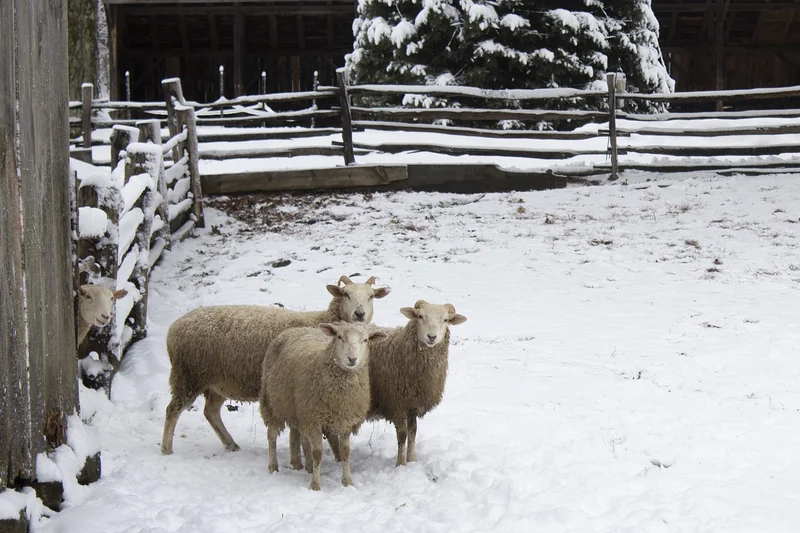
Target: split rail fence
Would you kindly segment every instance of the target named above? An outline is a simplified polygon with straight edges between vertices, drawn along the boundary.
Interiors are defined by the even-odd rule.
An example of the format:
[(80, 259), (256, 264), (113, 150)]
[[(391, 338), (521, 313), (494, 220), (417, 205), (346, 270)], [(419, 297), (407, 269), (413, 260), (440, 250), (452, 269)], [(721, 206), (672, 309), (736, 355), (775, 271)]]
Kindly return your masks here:
[[(89, 386), (110, 388), (111, 379), (118, 369), (125, 349), (132, 343), (147, 336), (147, 306), (150, 271), (159, 259), (163, 251), (190, 234), (194, 227), (204, 225), (197, 154), (198, 150), (195, 110), (185, 104), (178, 90), (170, 100), (168, 122), (170, 137), (162, 143), (160, 122), (156, 120), (135, 121), (135, 126), (114, 125), (111, 137), (111, 179), (102, 174), (83, 176), (82, 181), (75, 180), (74, 208), (77, 242), (76, 286), (90, 281), (110, 287), (128, 290), (128, 296), (119, 301), (111, 323), (108, 327), (92, 331), (79, 348), (79, 357), (83, 359), (83, 380)], [(173, 164), (165, 165), (166, 155), (171, 158)], [(84, 358), (94, 351), (98, 358)]]
[[(215, 160), (313, 155), (342, 156), (346, 165), (354, 165), (358, 155), (377, 152), (392, 153), (416, 151), (456, 155), (524, 157), (562, 161), (578, 156), (605, 155), (607, 163), (594, 166), (595, 173), (606, 173), (614, 180), (622, 169), (664, 170), (697, 170), (697, 162), (651, 163), (620, 160), (622, 156), (635, 153), (677, 157), (766, 156), (800, 152), (800, 143), (767, 143), (761, 146), (737, 146), (724, 143), (725, 137), (748, 135), (763, 136), (800, 133), (800, 125), (731, 125), (708, 127), (708, 119), (729, 119), (734, 122), (755, 118), (800, 119), (800, 109), (768, 109), (731, 111), (639, 113), (630, 111), (645, 102), (662, 103), (673, 107), (694, 104), (764, 100), (782, 100), (800, 96), (800, 86), (764, 89), (652, 94), (626, 92), (624, 77), (608, 74), (608, 90), (550, 89), (516, 90), (492, 90), (455, 86), (348, 85), (345, 70), (337, 71), (338, 86), (314, 86), (312, 91), (255, 95), (209, 103), (183, 102), (195, 110), (198, 126), (225, 126), (213, 129), (201, 128), (197, 142), (262, 140), (341, 135), (329, 145), (221, 150), (201, 148), (197, 158)], [(81, 117), (72, 117), (73, 126), (80, 127), (81, 135), (72, 141), (91, 149), (93, 129), (137, 122), (130, 118), (110, 118), (115, 113), (155, 116), (162, 125), (167, 123), (171, 87), (180, 89), (179, 79), (164, 80), (166, 102), (112, 102), (92, 99), (92, 85), (84, 85), (83, 102), (70, 102), (71, 109), (81, 109)], [(428, 142), (403, 143), (354, 141), (354, 134), (366, 130), (381, 130), (438, 133), (486, 138), (575, 141), (600, 138), (606, 140), (605, 147), (545, 146), (518, 147), (466, 146)], [(666, 137), (694, 136), (717, 137), (724, 141), (697, 146), (672, 146), (661, 141)], [(411, 107), (399, 105), (406, 96), (447, 98), (446, 107)], [(717, 169), (741, 166), (727, 161), (705, 161), (700, 168)], [(269, 105), (298, 105), (309, 101), (311, 106), (296, 110), (273, 111)], [(495, 129), (498, 121), (514, 121), (527, 129)], [(578, 100), (591, 100), (595, 110), (568, 109)], [(688, 121), (673, 129), (656, 124), (675, 120)], [(396, 100), (399, 106), (368, 105), (372, 101)], [(784, 163), (759, 161), (752, 166), (791, 166)], [(653, 136), (645, 142), (626, 142), (632, 136)], [(601, 124), (594, 130), (576, 127), (591, 122)], [(543, 122), (557, 127), (552, 130), (534, 129)], [(558, 108), (519, 108), (533, 104)]]

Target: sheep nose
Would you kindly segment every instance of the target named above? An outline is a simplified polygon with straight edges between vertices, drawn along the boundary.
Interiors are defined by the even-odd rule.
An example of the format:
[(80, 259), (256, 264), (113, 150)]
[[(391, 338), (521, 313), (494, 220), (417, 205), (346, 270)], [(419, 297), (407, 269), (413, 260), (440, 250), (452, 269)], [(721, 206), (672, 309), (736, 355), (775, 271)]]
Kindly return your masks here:
[(355, 366), (356, 362), (357, 362), (357, 358), (355, 357), (348, 357), (348, 360), (351, 366)]
[(427, 337), (430, 342), (435, 342), (435, 341), (437, 337), (435, 334), (428, 334)]
[(362, 310), (357, 310), (354, 312), (354, 316), (360, 321), (363, 321), (365, 314), (366, 313)]
[(101, 317), (104, 321), (106, 321), (110, 320), (110, 315), (106, 314), (102, 314)]

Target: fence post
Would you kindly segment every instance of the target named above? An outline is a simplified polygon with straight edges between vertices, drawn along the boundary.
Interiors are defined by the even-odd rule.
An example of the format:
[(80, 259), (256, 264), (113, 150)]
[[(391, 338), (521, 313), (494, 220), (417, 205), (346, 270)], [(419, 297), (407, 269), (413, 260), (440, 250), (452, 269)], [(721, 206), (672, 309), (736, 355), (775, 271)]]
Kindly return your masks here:
[(345, 77), (345, 72), (343, 68), (336, 69), (337, 82), (339, 87), (340, 94), (342, 133), (344, 152), (344, 158), (347, 166), (355, 164), (352, 130), (352, 125), (347, 84)]
[[(625, 93), (626, 89), (626, 74), (619, 72), (617, 74), (616, 72), (615, 89), (616, 94)], [(616, 110), (624, 110), (625, 101), (624, 98), (617, 98), (616, 105)]]
[(120, 158), (120, 153), (126, 150), (127, 146), (132, 143), (139, 141), (139, 130), (130, 126), (114, 125), (112, 129), (111, 140), (111, 168), (112, 172), (118, 165)]
[(607, 73), (608, 97), (609, 119), (609, 137), (611, 148), (611, 161), (612, 169), (609, 177), (609, 181), (614, 181), (618, 179), (618, 156), (616, 132), (616, 99), (615, 95), (616, 83), (616, 74), (612, 73)]
[[(155, 194), (152, 190), (145, 189), (131, 208), (140, 208), (144, 216), (142, 223), (137, 227), (131, 251), (123, 250), (123, 253), (135, 253), (138, 257), (132, 273), (132, 281), (139, 291), (140, 297), (134, 304), (130, 314), (133, 319), (131, 342), (135, 342), (147, 337), (147, 300), (149, 272), (150, 271), (149, 256), (152, 221), (156, 207), (153, 203)], [(155, 180), (158, 176), (153, 176), (153, 169), (161, 165), (161, 153), (139, 148), (135, 144), (128, 147), (126, 159), (124, 183), (127, 185), (132, 176), (147, 174)]]
[(91, 148), (92, 144), (92, 126), (91, 121), (92, 111), (93, 85), (90, 83), (83, 83), (81, 87), (82, 101), (82, 124), (83, 146), (85, 148)]
[(181, 132), (185, 128), (187, 132), (187, 138), (184, 145), (188, 158), (188, 168), (190, 176), (191, 190), (193, 196), (192, 211), (195, 218), (196, 227), (204, 228), (204, 217), (202, 205), (202, 193), (198, 162), (199, 158), (198, 149), (198, 142), (195, 113), (192, 107), (184, 106), (176, 108), (178, 124)]
[[(179, 78), (170, 78), (162, 80), (162, 88), (164, 92), (164, 96), (167, 110), (167, 124), (170, 138), (174, 137), (178, 132), (177, 119), (175, 109), (176, 104), (182, 105), (186, 104), (182, 91), (181, 82)], [(177, 162), (181, 159), (182, 155), (178, 147), (174, 147), (172, 154), (173, 162)]]
[[(126, 101), (129, 102), (131, 101), (131, 84), (130, 71), (126, 69), (125, 76), (125, 89)], [(126, 110), (126, 118), (130, 120), (132, 113), (130, 108)]]
[[(166, 249), (171, 249), (171, 234), (168, 216), (168, 198), (164, 164), (162, 155), (159, 166), (157, 180), (158, 180), (156, 189), (161, 197), (161, 199), (156, 208), (156, 212), (164, 223), (162, 227), (158, 232), (158, 237), (164, 239)], [(161, 129), (160, 123), (157, 119), (138, 121), (136, 124), (140, 131), (139, 140), (145, 143), (149, 142), (162, 147)]]
[[(224, 65), (219, 65), (219, 98), (221, 101), (224, 97)], [(220, 106), (220, 117), (223, 118), (224, 116), (224, 108)]]
[[(314, 92), (318, 91), (319, 83), (319, 72), (315, 69), (313, 76), (313, 90)], [(317, 101), (315, 97), (312, 101), (312, 107), (316, 112), (317, 108)], [(312, 115), (311, 122), (311, 129), (315, 128), (315, 119)]]

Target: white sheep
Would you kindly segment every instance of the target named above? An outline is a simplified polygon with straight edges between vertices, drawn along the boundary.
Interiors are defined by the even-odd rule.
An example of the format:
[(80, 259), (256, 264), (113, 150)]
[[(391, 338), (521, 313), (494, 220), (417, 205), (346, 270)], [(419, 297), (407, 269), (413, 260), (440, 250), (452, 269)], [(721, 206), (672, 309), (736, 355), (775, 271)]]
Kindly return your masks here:
[[(174, 433), (179, 416), (202, 393), (205, 397), (204, 415), (227, 450), (235, 451), (240, 449), (223, 424), (220, 411), (225, 399), (250, 402), (259, 400), (263, 358), (269, 345), (277, 335), (288, 328), (314, 326), (328, 322), (371, 322), (373, 314), (373, 298), (383, 298), (390, 292), (390, 288), (372, 288), (376, 278), (371, 277), (364, 283), (354, 283), (343, 275), (337, 285), (327, 285), (327, 289), (333, 297), (326, 311), (299, 312), (275, 307), (244, 305), (214, 306), (197, 308), (175, 321), (167, 332), (167, 350), (171, 363), (170, 382), (172, 397), (167, 407), (161, 448), (164, 455), (172, 454)], [(329, 443), (338, 459), (338, 446), (334, 440)]]
[[(367, 420), (385, 419), (393, 423), (396, 429), (398, 448), (396, 466), (406, 465), (407, 461), (416, 461), (416, 449), (417, 419), (423, 416), (439, 404), (443, 395), (447, 371), (450, 333), (449, 326), (459, 325), (466, 321), (466, 317), (457, 313), (451, 304), (437, 305), (420, 300), (416, 302), (413, 308), (407, 307), (399, 311), (410, 320), (405, 326), (387, 330), (388, 340), (371, 346), (369, 366), (371, 395), (371, 404)], [(291, 449), (291, 464), (296, 465), (301, 463), (299, 448), (293, 445)], [(290, 443), (296, 441), (298, 437), (290, 433)], [(329, 434), (329, 442), (333, 448), (335, 440)]]
[(270, 345), (264, 358), (260, 408), (263, 419), (268, 428), (269, 473), (277, 472), (276, 438), (286, 425), (301, 436), (306, 456), (306, 468), (312, 473), (311, 490), (320, 490), (320, 468), (323, 433), (338, 434), (341, 459), (343, 463), (342, 482), (344, 486), (352, 485), (349, 457), (351, 432), (355, 431), (365, 419), (370, 407), (370, 393), (368, 359), (371, 347), (388, 337), (386, 333), (360, 324), (320, 324), (318, 328), (292, 328), (281, 333)]
[(126, 290), (120, 290), (112, 291), (104, 286), (87, 284), (79, 286), (77, 290), (78, 296), (78, 337), (77, 342), (79, 346), (88, 334), (92, 326), (103, 328), (110, 322), (112, 315), (114, 305), (114, 301), (122, 298), (128, 294)]

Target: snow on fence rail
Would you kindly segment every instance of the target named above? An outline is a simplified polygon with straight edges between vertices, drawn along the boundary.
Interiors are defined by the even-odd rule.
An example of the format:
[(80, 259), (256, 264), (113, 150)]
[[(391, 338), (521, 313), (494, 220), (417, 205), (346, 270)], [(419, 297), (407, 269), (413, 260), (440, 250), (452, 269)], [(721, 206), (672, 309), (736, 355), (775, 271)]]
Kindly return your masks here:
[[(200, 180), (197, 170), (197, 145), (194, 109), (179, 104), (174, 106), (174, 134), (162, 145), (160, 122), (156, 120), (138, 121), (138, 128), (122, 125), (115, 125), (111, 136), (112, 148), (111, 173), (85, 176), (76, 185), (78, 284), (84, 284), (92, 277), (94, 282), (128, 291), (128, 295), (117, 302), (115, 314), (109, 327), (91, 332), (79, 350), (81, 358), (95, 351), (97, 358), (83, 359), (84, 382), (93, 386), (109, 386), (128, 345), (147, 336), (147, 299), (149, 274), (164, 250), (187, 236), (195, 226), (203, 227)], [(172, 153), (175, 162), (165, 168), (164, 155)]]
[[(349, 85), (345, 71), (341, 68), (337, 73), (337, 86), (320, 87), (316, 82), (312, 91), (245, 96), (203, 104), (185, 101), (180, 91), (180, 79), (164, 79), (165, 103), (104, 102), (92, 100), (90, 94), (84, 94), (84, 104), (72, 103), (70, 107), (83, 109), (84, 145), (90, 134), (86, 129), (109, 124), (109, 119), (96, 119), (86, 113), (87, 109), (137, 109), (161, 116), (162, 123), (170, 123), (171, 100), (195, 109), (198, 125), (220, 125), (233, 127), (197, 135), (203, 142), (281, 139), (341, 134), (342, 141), (332, 141), (330, 146), (261, 147), (229, 150), (204, 150), (196, 157), (216, 160), (252, 158), (343, 155), (346, 166), (356, 164), (355, 156), (371, 152), (393, 153), (411, 151), (461, 155), (505, 156), (544, 159), (561, 159), (602, 154), (609, 156), (609, 165), (596, 168), (609, 171), (612, 179), (616, 177), (620, 167), (619, 156), (631, 153), (684, 157), (772, 155), (797, 151), (793, 141), (771, 143), (767, 146), (673, 146), (660, 142), (657, 138), (691, 136), (719, 137), (800, 133), (800, 127), (791, 125), (757, 125), (712, 127), (696, 122), (685, 128), (635, 127), (629, 122), (617, 128), (617, 120), (653, 123), (676, 120), (771, 118), (800, 117), (800, 110), (770, 110), (640, 114), (622, 111), (626, 100), (677, 104), (700, 102), (745, 101), (800, 97), (800, 86), (779, 88), (658, 94), (626, 93), (624, 79), (610, 73), (607, 78), (608, 90), (550, 89), (514, 90), (494, 90), (455, 86), (374, 85)], [(440, 144), (417, 141), (354, 142), (354, 134), (366, 130), (410, 131), (496, 138), (569, 141), (592, 139), (607, 139), (606, 149), (576, 145), (549, 147), (540, 143), (539, 147), (479, 147), (454, 143)], [(377, 97), (408, 96), (446, 97), (475, 106), (476, 100), (503, 102), (559, 100), (563, 109), (523, 109), (480, 107), (459, 107), (451, 101), (448, 107), (391, 107), (367, 104)], [(499, 121), (536, 122), (544, 121), (580, 125), (590, 121), (608, 125), (598, 129), (579, 128), (572, 131), (488, 129), (474, 124)], [(275, 113), (268, 103), (309, 101), (313, 102), (310, 108)], [(594, 99), (603, 101), (603, 110), (575, 110), (568, 107), (576, 99)], [(311, 120), (311, 128), (293, 128), (289, 131), (271, 130), (265, 126), (302, 123)], [(339, 127), (315, 128), (315, 119), (333, 119)], [(330, 109), (318, 109), (317, 99), (335, 99)], [(261, 126), (263, 134), (250, 129), (237, 131), (236, 126)], [(435, 124), (441, 119), (459, 125)], [(350, 105), (353, 97), (359, 99), (359, 105)], [(652, 134), (656, 139), (641, 141)], [(624, 140), (637, 135), (637, 140)]]

